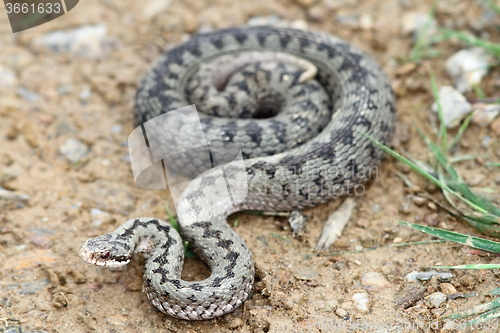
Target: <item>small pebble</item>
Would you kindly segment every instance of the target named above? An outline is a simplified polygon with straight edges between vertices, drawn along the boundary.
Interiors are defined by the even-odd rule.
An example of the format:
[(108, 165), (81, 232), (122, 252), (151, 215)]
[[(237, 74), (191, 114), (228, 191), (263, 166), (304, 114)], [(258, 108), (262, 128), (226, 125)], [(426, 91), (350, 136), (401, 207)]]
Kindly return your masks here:
[(375, 205), (372, 205), (371, 209), (374, 214), (377, 214), (381, 212), (382, 210), (382, 209), (381, 205), (377, 204), (373, 204)]
[(407, 215), (411, 213), (411, 207), (409, 202), (407, 202), (403, 203), (399, 208), (399, 211), (404, 214)]
[(435, 203), (433, 202), (429, 202), (427, 206), (428, 206), (428, 208), (434, 211), (437, 211), (437, 207)]
[(456, 289), (452, 284), (448, 283), (441, 283), (440, 286), (441, 291), (446, 295), (450, 295), (457, 294), (457, 290)]
[(412, 199), (413, 203), (418, 206), (420, 207), (424, 205), (427, 201), (427, 199), (419, 196), (413, 196)]
[(0, 65), (0, 87), (3, 88), (8, 88), (13, 87), (17, 85), (17, 77), (15, 72), (7, 68)]
[(164, 12), (169, 6), (171, 2), (171, 0), (148, 0), (150, 1), (145, 1), (141, 7), (143, 10), (142, 15), (146, 18), (151, 18), (160, 13)]
[(22, 289), (18, 292), (23, 295), (34, 294), (44, 290), (49, 284), (49, 280), (47, 279), (39, 279), (41, 280), (37, 280), (29, 282), (23, 282), (20, 284), (21, 288)]
[(471, 121), (476, 124), (482, 127), (486, 127), (487, 126), (494, 121), (496, 117), (500, 114), (500, 104), (493, 104), (477, 103), (473, 105), (474, 114)]
[(43, 46), (48, 48), (54, 52), (66, 52), (75, 55), (88, 58), (100, 58), (108, 54), (110, 50), (116, 47), (111, 41), (107, 34), (107, 28), (106, 24), (99, 24), (95, 25), (88, 25), (79, 27), (75, 29), (63, 31), (55, 31), (47, 33), (36, 39), (33, 46)]
[(423, 220), (427, 225), (431, 226), (435, 226), (437, 225), (439, 221), (438, 220), (438, 213), (433, 213), (424, 216)]
[(111, 128), (111, 132), (116, 133), (120, 133), (123, 127), (122, 125), (113, 125)]
[(352, 299), (354, 303), (354, 305), (360, 312), (365, 313), (369, 313), (370, 311), (368, 307), (370, 301), (368, 293), (357, 293), (352, 296)]
[(59, 149), (61, 154), (67, 158), (70, 162), (75, 163), (79, 161), (88, 155), (89, 150), (88, 146), (83, 143), (79, 140), (74, 138), (69, 138), (64, 142), (62, 143)]
[(89, 85), (85, 85), (82, 91), (80, 92), (79, 97), (82, 102), (85, 102), (90, 98), (91, 94), (91, 89)]
[(315, 5), (308, 10), (308, 18), (312, 21), (316, 22), (320, 22), (326, 19), (327, 15), (327, 12), (323, 6)]
[(6, 190), (0, 187), (0, 199), (6, 200), (21, 201), (25, 201), (29, 200), (30, 197), (28, 195)]
[(242, 327), (244, 323), (242, 319), (238, 318), (232, 318), (228, 323), (228, 328), (231, 329), (236, 329)]
[(90, 212), (92, 220), (93, 225), (96, 229), (104, 223), (110, 222), (112, 219), (111, 215), (107, 212), (100, 210), (96, 208), (92, 208)]
[(65, 95), (70, 93), (73, 89), (74, 87), (70, 84), (62, 84), (64, 85), (60, 85), (56, 88), (58, 93), (61, 95)]
[(366, 272), (362, 277), (362, 284), (369, 290), (373, 290), (378, 291), (383, 290), (391, 286), (390, 285), (390, 284), (382, 274), (377, 272)]
[(486, 135), (486, 137), (485, 135), (481, 141), (481, 146), (485, 148), (488, 148), (493, 139), (490, 136)]
[(336, 309), (335, 314), (341, 318), (345, 320), (349, 319), (349, 313), (348, 311), (343, 309), (339, 307), (339, 308)]
[(435, 33), (437, 29), (437, 25), (436, 20), (430, 17), (429, 13), (412, 12), (408, 12), (401, 17), (402, 27), (402, 31), (404, 35), (412, 34), (414, 40), (417, 40), (420, 33), (427, 27), (426, 36), (428, 38)]
[(436, 292), (426, 297), (430, 303), (433, 307), (437, 308), (443, 303), (447, 300), (447, 296), (441, 292)]
[(29, 90), (23, 87), (19, 87), (17, 90), (17, 94), (25, 100), (29, 102), (33, 102), (38, 100), (40, 99), (40, 95)]
[(374, 24), (373, 18), (371, 15), (367, 14), (362, 14), (359, 19), (359, 25), (362, 30), (366, 30), (367, 31), (372, 29)]
[[(447, 128), (454, 128), (458, 126), (463, 118), (472, 111), (472, 107), (470, 103), (468, 103), (465, 97), (457, 90), (450, 86), (442, 86), (439, 90), (439, 98), (443, 116), (443, 121)], [(432, 109), (434, 112), (438, 112), (437, 103), (433, 102)]]
[(360, 23), (360, 16), (357, 14), (350, 14), (348, 15), (344, 14), (340, 14), (335, 16), (336, 21), (339, 23), (348, 27), (354, 28), (358, 28)]
[(453, 275), (452, 273), (444, 272), (438, 272), (434, 270), (433, 270), (425, 272), (413, 271), (405, 276), (405, 280), (412, 282), (416, 282), (417, 280), (424, 281), (430, 280), (433, 276), (437, 276), (439, 280), (441, 280), (445, 281), (450, 279), (454, 276)]
[(465, 49), (458, 52), (453, 55), (446, 61), (445, 66), (447, 72), (454, 81), (454, 84), (458, 91), (463, 92), (471, 91), (474, 86), (480, 83), (482, 78), (487, 74), (489, 66), (493, 58), (493, 57), (482, 48), (478, 47), (467, 49)]
[(493, 132), (498, 136), (500, 136), (500, 117), (491, 123), (490, 127)]
[(258, 16), (252, 17), (247, 21), (247, 25), (252, 26), (272, 25), (276, 26), (280, 25), (281, 21), (280, 17), (277, 15), (272, 15), (268, 16)]

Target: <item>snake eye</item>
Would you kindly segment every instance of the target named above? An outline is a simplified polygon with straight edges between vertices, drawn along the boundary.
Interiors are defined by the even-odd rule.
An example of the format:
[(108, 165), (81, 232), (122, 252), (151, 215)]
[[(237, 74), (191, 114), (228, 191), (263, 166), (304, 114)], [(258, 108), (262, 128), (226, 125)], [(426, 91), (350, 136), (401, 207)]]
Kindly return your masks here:
[(101, 259), (105, 260), (109, 258), (110, 254), (109, 252), (105, 252), (101, 254), (100, 257)]

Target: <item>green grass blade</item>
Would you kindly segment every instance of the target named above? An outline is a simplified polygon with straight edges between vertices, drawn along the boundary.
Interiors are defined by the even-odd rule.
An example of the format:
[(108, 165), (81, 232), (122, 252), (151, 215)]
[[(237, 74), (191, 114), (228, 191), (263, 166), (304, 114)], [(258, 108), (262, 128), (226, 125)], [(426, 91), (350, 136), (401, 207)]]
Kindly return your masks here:
[(430, 72), (432, 92), (437, 106), (438, 111), (438, 115), (440, 122), (440, 126), (438, 140), (441, 143), (443, 152), (447, 152), (448, 150), (448, 143), (447, 132), (444, 120), (443, 112), (441, 104), (437, 85), (433, 72), (432, 71)]
[[(180, 233), (180, 226), (178, 222), (173, 214), (167, 205), (165, 205), (166, 213), (167, 211), (168, 219), (170, 224), (176, 231)], [(185, 241), (184, 244), (184, 256), (187, 258), (194, 258), (196, 257), (194, 253), (189, 249), (189, 242)]]
[(500, 317), (500, 307), (497, 307), (497, 308), (490, 311), (484, 314), (483, 314), (476, 318), (470, 321), (465, 325), (467, 326), (476, 325), (482, 322), (483, 322)]
[(410, 223), (408, 222), (400, 221), (398, 222), (402, 224), (437, 237), (441, 238), (474, 248), (490, 252), (496, 253), (500, 253), (500, 243), (477, 237), (463, 234), (459, 233), (431, 227)]
[(482, 313), (496, 309), (500, 307), (500, 299), (495, 299), (493, 301), (476, 306), (471, 309), (461, 312), (448, 315), (443, 317), (444, 318), (452, 320), (455, 319), (459, 319), (474, 315), (481, 313)]
[(487, 40), (476, 37), (467, 32), (450, 30), (451, 29), (441, 29), (439, 34), (443, 41), (444, 40), (454, 38), (456, 38), (470, 45), (481, 47), (494, 53), (498, 56), (500, 53), (500, 44), (491, 42)]
[(417, 62), (421, 60), (424, 50), (428, 45), (427, 33), (430, 27), (435, 14), (434, 6), (429, 15), (428, 21), (424, 25), (419, 31), (417, 31), (418, 36), (416, 41), (413, 47), (410, 52), (410, 62)]
[(498, 269), (500, 268), (500, 264), (466, 264), (468, 265), (448, 266), (434, 266), (431, 268), (442, 269)]
[(470, 123), (474, 113), (472, 113), (468, 115), (461, 125), (456, 136), (453, 139), (451, 143), (449, 148), (450, 150), (454, 148), (456, 146), (463, 135), (465, 131), (468, 127)]

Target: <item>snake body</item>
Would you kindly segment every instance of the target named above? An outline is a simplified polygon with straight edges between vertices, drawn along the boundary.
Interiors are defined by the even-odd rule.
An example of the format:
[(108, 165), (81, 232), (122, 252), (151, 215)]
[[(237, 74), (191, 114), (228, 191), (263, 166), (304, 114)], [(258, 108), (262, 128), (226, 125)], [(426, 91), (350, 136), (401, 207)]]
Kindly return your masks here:
[[(396, 114), (393, 95), (388, 79), (374, 60), (353, 46), (333, 36), (323, 33), (271, 27), (245, 27), (226, 29), (198, 35), (162, 55), (143, 78), (136, 97), (135, 118), (138, 125), (172, 110), (194, 103), (207, 114), (200, 117), (207, 140), (214, 142), (230, 142), (239, 144), (245, 158), (246, 180), (227, 177), (235, 185), (248, 185), (248, 193), (243, 201), (223, 214), (211, 215), (206, 208), (219, 205), (220, 196), (212, 194), (226, 187), (209, 174), (201, 180), (195, 178), (183, 191), (177, 208), (181, 234), (200, 258), (210, 267), (211, 275), (203, 281), (185, 281), (180, 278), (183, 262), (183, 240), (167, 223), (153, 218), (140, 218), (129, 220), (112, 233), (86, 241), (80, 253), (83, 259), (96, 265), (119, 266), (128, 263), (135, 252), (146, 251), (152, 254), (146, 265), (144, 276), (144, 291), (157, 309), (174, 317), (190, 320), (210, 319), (233, 311), (247, 299), (253, 285), (254, 269), (250, 251), (243, 240), (227, 225), (226, 218), (231, 213), (242, 210), (289, 211), (311, 207), (341, 195), (347, 195), (371, 178), (382, 157), (382, 152), (362, 134), (366, 134), (388, 145), (393, 135)], [(317, 69), (316, 78), (304, 81), (301, 77), (303, 64), (280, 56), (256, 56), (259, 60), (235, 60), (229, 69), (211, 70), (203, 67), (212, 62), (212, 68), (221, 68), (226, 61), (216, 61), (222, 57), (238, 58), (246, 52), (285, 54), (311, 62)], [(203, 83), (204, 76), (215, 76), (211, 83)], [(260, 81), (272, 82), (265, 88), (258, 88)], [(277, 58), (277, 67), (265, 67)], [(290, 102), (284, 94), (297, 98)], [(306, 127), (310, 132), (296, 134)], [(249, 94), (256, 98), (244, 101)], [(284, 109), (275, 115), (275, 109)], [(216, 97), (206, 97), (214, 92)], [(278, 148), (287, 149), (279, 153)], [(166, 132), (170, 129), (157, 129)]]

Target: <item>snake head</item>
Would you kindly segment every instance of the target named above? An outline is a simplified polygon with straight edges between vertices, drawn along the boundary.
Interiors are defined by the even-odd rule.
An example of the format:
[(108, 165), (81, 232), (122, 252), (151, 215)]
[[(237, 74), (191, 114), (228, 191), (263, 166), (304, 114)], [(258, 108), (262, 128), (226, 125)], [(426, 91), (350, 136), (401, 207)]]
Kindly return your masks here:
[(110, 234), (106, 234), (92, 239), (87, 240), (83, 245), (79, 252), (80, 257), (87, 262), (98, 266), (117, 267), (123, 266), (129, 263), (131, 259), (131, 252), (127, 251), (128, 245), (120, 240), (118, 235)]

